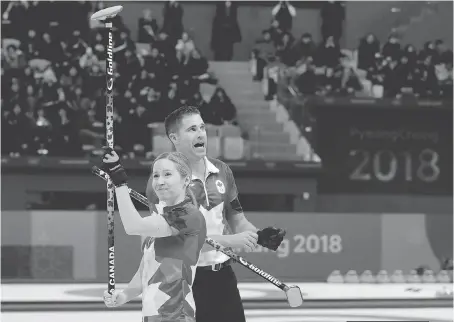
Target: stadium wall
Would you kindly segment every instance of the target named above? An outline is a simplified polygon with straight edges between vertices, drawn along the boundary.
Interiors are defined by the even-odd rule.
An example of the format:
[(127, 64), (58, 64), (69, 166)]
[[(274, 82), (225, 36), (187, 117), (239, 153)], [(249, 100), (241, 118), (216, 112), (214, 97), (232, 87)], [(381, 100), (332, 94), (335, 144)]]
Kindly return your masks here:
[[(269, 6), (265, 3), (256, 4), (249, 2), (238, 7), (237, 15), (242, 37), (241, 43), (235, 45), (233, 60), (244, 61), (249, 60), (252, 48), (256, 40), (260, 37), (263, 30), (269, 28), (272, 19), (271, 12), (273, 3), (269, 2)], [(212, 24), (215, 15), (216, 5), (212, 2), (191, 2), (182, 3), (184, 12), (183, 17), (183, 24), (185, 28), (191, 35), (194, 39), (197, 46), (204, 56), (209, 60), (213, 59), (213, 53), (210, 47)], [(131, 1), (126, 4), (121, 14), (123, 21), (131, 31), (131, 35), (134, 40), (137, 40), (138, 20), (142, 15), (142, 11), (146, 8), (150, 8), (161, 27), (163, 19), (162, 11), (165, 3), (161, 1), (151, 2), (145, 2)], [(312, 4), (305, 8), (296, 7), (298, 19), (293, 19), (293, 30), (298, 30), (294, 35), (299, 35), (305, 32), (311, 33), (315, 39), (319, 39), (320, 35), (320, 17), (319, 10), (316, 6)], [(107, 1), (104, 5), (117, 5), (117, 2), (111, 2)]]
[(453, 3), (450, 1), (442, 1), (429, 3), (425, 1), (407, 1), (403, 2), (389, 1), (346, 1), (345, 43), (344, 44), (346, 48), (353, 49), (357, 48), (360, 39), (367, 33), (374, 33), (383, 44), (385, 43), (392, 29), (392, 28), (406, 26), (400, 34), (402, 45), (411, 44), (417, 48), (422, 48), (427, 41), (431, 41), (437, 39), (442, 39), (449, 48), (453, 49), (453, 30), (451, 27), (453, 23)]
[[(452, 214), (428, 215), (424, 214), (336, 213), (276, 213), (248, 212), (248, 218), (258, 227), (276, 225), (287, 229), (287, 236), (278, 251), (274, 252), (260, 248), (251, 253), (240, 253), (258, 266), (279, 278), (288, 281), (324, 281), (332, 271), (339, 270), (344, 273), (352, 269), (361, 272), (368, 269), (376, 273), (382, 269), (393, 271), (399, 269), (407, 271), (424, 264), (437, 272), (441, 258), (452, 253)], [(1, 232), (2, 252), (2, 279), (8, 281), (26, 280), (33, 282), (53, 281), (58, 282), (104, 282), (107, 278), (106, 262), (107, 244), (106, 213), (97, 211), (3, 211)], [(137, 269), (141, 256), (139, 236), (127, 236), (116, 213), (115, 241), (116, 249), (116, 275), (118, 282), (128, 282)], [(233, 265), (240, 281), (259, 281), (260, 277), (238, 265)]]

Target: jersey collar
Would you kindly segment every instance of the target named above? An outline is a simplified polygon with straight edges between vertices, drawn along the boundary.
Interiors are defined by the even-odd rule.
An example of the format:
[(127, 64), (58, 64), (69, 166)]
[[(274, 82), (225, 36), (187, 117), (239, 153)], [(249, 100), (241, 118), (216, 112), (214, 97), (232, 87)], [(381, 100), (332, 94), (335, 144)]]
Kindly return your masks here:
[(213, 173), (219, 173), (219, 169), (211, 162), (209, 160), (206, 156), (205, 159), (206, 168), (208, 173), (208, 174)]
[(178, 207), (181, 207), (188, 203), (192, 202), (189, 196), (185, 196), (185, 199), (181, 202), (175, 205), (171, 206), (164, 206), (163, 208), (163, 212), (165, 213), (170, 211)]
[[(215, 173), (219, 173), (220, 170), (211, 162), (209, 160), (207, 157), (204, 157), (205, 164), (206, 168), (206, 172), (205, 181), (210, 174)], [(192, 180), (201, 179), (193, 175), (192, 175)]]

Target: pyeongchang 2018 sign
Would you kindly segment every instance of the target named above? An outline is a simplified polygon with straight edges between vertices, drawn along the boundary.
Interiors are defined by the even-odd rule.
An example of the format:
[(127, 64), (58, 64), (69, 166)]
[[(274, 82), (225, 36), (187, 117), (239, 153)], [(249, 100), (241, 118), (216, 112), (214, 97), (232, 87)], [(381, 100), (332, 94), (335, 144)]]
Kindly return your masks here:
[[(246, 217), (258, 227), (275, 226), (285, 229), (287, 233), (283, 242), (276, 252), (267, 249), (260, 246), (252, 252), (240, 252), (246, 259), (270, 274), (286, 281), (325, 281), (334, 269), (346, 272), (352, 269), (359, 271), (370, 270), (379, 270), (381, 266), (381, 216), (377, 215), (351, 214), (301, 213), (247, 212)], [(259, 276), (239, 265), (233, 265), (239, 281), (258, 281), (262, 280)]]
[(324, 193), (355, 193), (452, 195), (453, 129), (453, 107), (440, 103), (426, 104), (422, 102), (402, 103), (380, 100), (347, 100), (321, 101), (313, 101), (311, 107), (312, 114), (316, 116), (316, 146), (323, 163), (323, 169), (319, 184), (319, 192)]

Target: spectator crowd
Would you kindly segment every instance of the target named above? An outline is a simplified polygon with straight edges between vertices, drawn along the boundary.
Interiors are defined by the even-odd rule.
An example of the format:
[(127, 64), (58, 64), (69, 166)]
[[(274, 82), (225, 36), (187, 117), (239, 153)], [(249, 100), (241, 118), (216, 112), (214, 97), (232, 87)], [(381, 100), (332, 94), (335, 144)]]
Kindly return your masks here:
[(356, 95), (393, 98), (409, 95), (422, 98), (452, 99), (452, 81), (453, 51), (447, 48), (442, 40), (428, 41), (423, 48), (416, 48), (410, 44), (401, 44), (398, 36), (392, 33), (384, 45), (371, 33), (360, 40), (359, 46), (353, 51), (343, 50), (339, 44), (342, 33), (342, 26), (345, 14), (342, 2), (326, 2), (321, 9), (322, 26), (321, 31), (322, 38), (319, 43), (310, 33), (304, 33), (297, 40), (291, 32), (292, 18), (296, 16), (296, 11), (288, 1), (280, 1), (272, 13), (273, 17), (270, 27), (262, 32), (262, 37), (257, 41), (253, 51), (253, 61), (255, 65), (255, 80), (261, 80), (264, 76), (265, 66), (277, 62), (286, 66), (292, 71), (294, 86), (304, 95)]
[[(67, 2), (43, 1), (12, 1), (2, 3), (2, 95), (1, 99), (2, 119), (2, 155), (17, 157), (22, 155), (85, 156), (95, 152), (103, 144), (105, 117), (105, 58), (106, 34), (101, 24), (89, 20), (90, 15), (104, 6), (102, 2), (75, 1)], [(138, 43), (132, 40), (131, 34), (120, 15), (114, 18), (114, 57), (115, 65), (114, 110), (116, 148), (125, 157), (148, 156), (152, 148), (152, 137), (149, 124), (163, 121), (166, 115), (183, 104), (193, 104), (200, 107), (201, 113), (208, 123), (219, 125), (235, 120), (236, 110), (222, 88), (217, 88), (207, 103), (200, 90), (201, 83), (216, 84), (216, 80), (209, 70), (208, 62), (201, 54), (182, 24), (183, 8), (179, 2), (171, 1), (164, 4), (163, 13), (163, 23), (160, 27), (150, 10), (145, 10), (138, 22)]]
[[(2, 1), (2, 8), (2, 98), (2, 155), (18, 156), (23, 155), (84, 156), (93, 153), (103, 144), (105, 116), (105, 34), (103, 26), (89, 19), (90, 14), (104, 7), (102, 2), (74, 1), (65, 2), (49, 1)], [(293, 20), (296, 16), (296, 9), (287, 1), (280, 1), (271, 11), (272, 21), (270, 27), (263, 31), (253, 50), (256, 81), (268, 76), (266, 66), (277, 64), (285, 65), (291, 73), (294, 86), (304, 95), (361, 95), (392, 98), (408, 95), (424, 98), (452, 99), (452, 51), (447, 48), (442, 40), (428, 41), (422, 49), (408, 44), (401, 44), (397, 35), (391, 35), (383, 45), (373, 34), (366, 35), (355, 51), (345, 51), (339, 45), (345, 13), (343, 2), (326, 2), (321, 9), (321, 42), (308, 33), (304, 33), (297, 39), (292, 32)], [(114, 112), (117, 149), (126, 157), (147, 156), (147, 152), (152, 151), (152, 123), (162, 122), (167, 114), (182, 104), (193, 104), (198, 106), (206, 122), (217, 125), (236, 121), (236, 109), (222, 88), (217, 88), (212, 96), (207, 98), (201, 91), (201, 83), (217, 84), (209, 69), (208, 63), (183, 25), (184, 7), (177, 1), (164, 2), (162, 26), (159, 25), (151, 10), (145, 9), (138, 23), (138, 34), (134, 38), (119, 14), (114, 21), (114, 46), (115, 74)], [(231, 46), (242, 39), (237, 19), (237, 4), (228, 1), (218, 3), (213, 24), (213, 37), (210, 42), (216, 60), (231, 60), (233, 54)]]

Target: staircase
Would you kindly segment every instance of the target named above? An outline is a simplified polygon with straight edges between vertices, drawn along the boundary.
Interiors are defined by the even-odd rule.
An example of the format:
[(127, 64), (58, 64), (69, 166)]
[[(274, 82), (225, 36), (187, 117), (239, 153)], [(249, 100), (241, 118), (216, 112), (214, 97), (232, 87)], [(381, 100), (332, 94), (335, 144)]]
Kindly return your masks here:
[[(452, 2), (432, 1), (390, 1), (386, 2), (380, 1), (375, 2), (351, 2), (347, 4), (347, 18), (351, 27), (347, 31), (347, 46), (350, 48), (356, 48), (358, 44), (358, 40), (366, 34), (370, 32), (375, 34), (382, 44), (386, 42), (391, 32), (395, 32), (401, 37), (403, 45), (412, 44), (418, 48), (422, 48), (423, 43), (433, 39), (437, 33), (421, 27), (419, 33), (412, 30), (418, 25), (425, 25), (424, 22), (429, 17), (435, 21), (431, 24), (437, 24), (444, 27), (439, 30), (446, 30), (443, 34), (450, 33), (445, 37), (437, 37), (445, 40), (448, 44), (452, 42)], [(436, 21), (439, 14), (446, 16), (446, 18)], [(407, 32), (416, 36), (406, 38)]]
[(251, 157), (274, 161), (283, 160), (295, 160), (299, 159), (296, 153), (297, 148), (296, 144), (292, 144), (288, 133), (284, 131), (284, 124), (277, 122), (276, 113), (270, 109), (270, 103), (265, 101), (260, 82), (253, 82), (248, 62), (210, 62), (210, 70), (214, 72), (219, 81), (219, 85), (224, 89), (237, 109), (238, 121), (242, 129), (247, 132), (249, 137), (247, 149)]
[(444, 40), (448, 48), (452, 48), (453, 44), (453, 31), (452, 27), (453, 17), (453, 2), (448, 1), (446, 2), (433, 2), (425, 3), (418, 15), (413, 16), (408, 22), (395, 29), (401, 36), (403, 44), (412, 44), (417, 48), (422, 49), (425, 43), (432, 40), (439, 39)]

